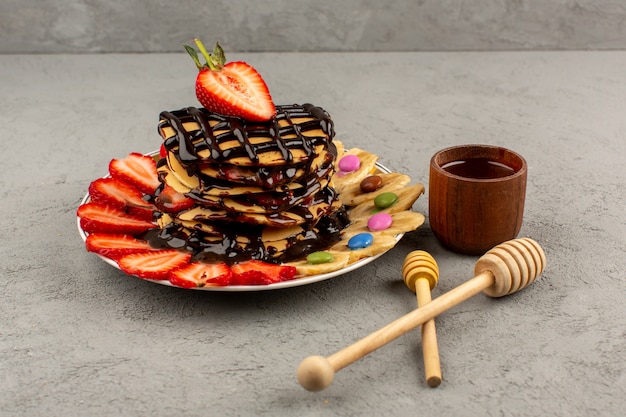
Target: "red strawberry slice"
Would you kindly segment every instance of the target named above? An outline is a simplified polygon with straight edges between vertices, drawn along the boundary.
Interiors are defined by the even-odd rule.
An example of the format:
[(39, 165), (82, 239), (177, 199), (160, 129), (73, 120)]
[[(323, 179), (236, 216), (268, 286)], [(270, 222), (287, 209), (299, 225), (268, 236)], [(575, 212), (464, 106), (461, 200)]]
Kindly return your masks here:
[(123, 256), (118, 260), (118, 264), (121, 270), (128, 274), (136, 276), (144, 279), (161, 280), (165, 280), (170, 272), (188, 263), (191, 257), (190, 253), (183, 252), (173, 249), (169, 250), (161, 250), (146, 252), (136, 253)]
[(127, 213), (122, 209), (103, 204), (90, 202), (82, 205), (77, 209), (77, 215), (80, 219), (80, 225), (83, 230), (88, 233), (120, 233), (136, 235), (154, 227), (153, 223), (131, 215)]
[(108, 177), (110, 178), (101, 178), (94, 181), (90, 184), (89, 191), (92, 202), (108, 205), (122, 209), (126, 207), (129, 214), (148, 220), (152, 220), (156, 207), (144, 199), (144, 194), (134, 186), (127, 182), (117, 178)]
[(233, 165), (224, 165), (220, 167), (221, 174), (225, 176), (229, 180), (235, 182), (248, 179), (251, 175), (250, 171), (244, 168)]
[(200, 41), (196, 39), (195, 42), (206, 61), (206, 64), (202, 64), (195, 48), (185, 44), (185, 48), (194, 61), (199, 71), (196, 80), (196, 95), (199, 101), (207, 110), (229, 116), (239, 117), (251, 121), (267, 121), (274, 117), (276, 110), (266, 84), (258, 72), (251, 66), (244, 62), (231, 62), (225, 65), (225, 53), (217, 42), (212, 54), (209, 54)]
[(190, 208), (195, 204), (194, 200), (177, 191), (169, 185), (164, 185), (162, 189), (158, 193), (155, 199), (156, 206), (163, 212), (174, 213)]
[(114, 159), (109, 162), (109, 172), (112, 177), (121, 179), (130, 183), (136, 187), (142, 192), (146, 194), (152, 194), (160, 184), (157, 173), (155, 160), (152, 157), (133, 152), (123, 159)]
[(106, 257), (115, 260), (132, 253), (144, 252), (156, 250), (149, 245), (146, 241), (138, 239), (132, 236), (124, 234), (93, 233), (88, 235), (85, 242), (87, 251), (95, 253)]
[(224, 286), (229, 284), (232, 275), (232, 271), (227, 264), (222, 262), (218, 263), (210, 264), (199, 262), (194, 262), (170, 272), (168, 277), (172, 285), (178, 286), (184, 288), (189, 288), (209, 286)]
[(231, 284), (236, 285), (264, 285), (293, 279), (296, 273), (296, 268), (291, 266), (271, 264), (256, 260), (251, 260), (242, 263), (236, 264), (231, 267), (233, 274)]

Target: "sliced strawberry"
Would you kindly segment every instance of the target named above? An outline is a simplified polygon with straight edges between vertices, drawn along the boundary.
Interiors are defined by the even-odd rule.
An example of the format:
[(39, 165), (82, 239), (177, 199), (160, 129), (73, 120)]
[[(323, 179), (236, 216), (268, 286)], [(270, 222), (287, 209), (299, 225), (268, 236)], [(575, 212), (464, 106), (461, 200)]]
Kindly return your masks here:
[(156, 207), (143, 199), (144, 195), (139, 189), (127, 182), (118, 178), (108, 177), (110, 178), (101, 178), (94, 181), (90, 184), (89, 191), (92, 202), (109, 205), (119, 208), (126, 208), (129, 214), (148, 220), (152, 220)]
[(125, 234), (93, 233), (88, 235), (85, 243), (87, 251), (99, 254), (108, 258), (115, 260), (132, 253), (144, 252), (156, 250), (145, 241)]
[(130, 183), (136, 187), (142, 192), (146, 194), (152, 194), (160, 184), (157, 173), (156, 167), (156, 163), (152, 157), (133, 152), (123, 159), (113, 159), (109, 164), (109, 172), (112, 177), (121, 179)]
[(189, 288), (209, 286), (224, 286), (229, 284), (232, 275), (232, 271), (227, 264), (222, 262), (211, 264), (199, 262), (194, 262), (174, 270), (169, 273), (168, 278), (173, 285), (185, 288)]
[(233, 165), (224, 165), (220, 167), (221, 174), (225, 176), (228, 180), (237, 182), (238, 181), (244, 180), (248, 179), (251, 175), (251, 171), (245, 168)]
[(207, 110), (229, 116), (239, 117), (251, 121), (266, 121), (274, 117), (276, 110), (266, 84), (258, 72), (251, 66), (244, 62), (231, 62), (225, 65), (226, 60), (222, 49), (217, 42), (213, 51), (210, 55), (200, 41), (196, 39), (195, 42), (206, 61), (206, 64), (202, 64), (195, 48), (185, 45), (187, 51), (194, 61), (199, 71), (196, 81), (196, 95), (199, 101)]
[(80, 205), (77, 211), (77, 215), (80, 219), (81, 228), (88, 233), (120, 233), (136, 235), (154, 227), (153, 223), (131, 215), (127, 213), (122, 209), (103, 204), (90, 202), (85, 204)]
[(292, 266), (280, 265), (272, 264), (256, 260), (252, 260), (237, 264), (231, 267), (233, 274), (231, 284), (236, 285), (264, 285), (293, 279), (296, 273), (296, 268)]
[(163, 212), (174, 213), (190, 208), (195, 204), (194, 200), (177, 191), (169, 185), (164, 185), (162, 189), (158, 193), (155, 199), (156, 206)]
[(128, 274), (137, 276), (144, 279), (165, 280), (170, 272), (188, 263), (191, 257), (190, 253), (183, 252), (173, 249), (169, 250), (161, 250), (136, 253), (123, 256), (118, 261), (119, 268)]

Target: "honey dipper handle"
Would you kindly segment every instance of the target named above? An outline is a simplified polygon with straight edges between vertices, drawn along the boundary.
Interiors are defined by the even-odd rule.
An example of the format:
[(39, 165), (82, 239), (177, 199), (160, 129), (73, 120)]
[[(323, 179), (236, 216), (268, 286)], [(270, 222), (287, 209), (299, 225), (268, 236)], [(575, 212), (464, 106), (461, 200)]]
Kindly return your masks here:
[(429, 303), (412, 311), (347, 347), (333, 354), (327, 358), (332, 368), (336, 372), (408, 332), (418, 326), (493, 285), (495, 278), (491, 272), (485, 271), (446, 293), (436, 298)]
[[(436, 387), (441, 384), (442, 377), (439, 353), (436, 330), (435, 319), (433, 318), (423, 323), (421, 327), (421, 337), (425, 376), (427, 384), (431, 387)], [(431, 297), (430, 282), (426, 279), (418, 279), (416, 282), (416, 291), (418, 307), (423, 307), (432, 301)]]

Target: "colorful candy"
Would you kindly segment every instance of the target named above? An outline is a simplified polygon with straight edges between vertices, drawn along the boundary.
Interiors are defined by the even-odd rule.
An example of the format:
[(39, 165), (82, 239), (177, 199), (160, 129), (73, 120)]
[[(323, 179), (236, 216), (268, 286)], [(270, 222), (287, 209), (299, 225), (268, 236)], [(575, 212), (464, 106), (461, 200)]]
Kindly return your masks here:
[(389, 207), (398, 201), (398, 197), (395, 193), (389, 192), (379, 194), (374, 200), (374, 203), (377, 208), (382, 209)]
[(377, 213), (369, 218), (367, 224), (370, 231), (380, 231), (388, 229), (393, 223), (393, 219), (391, 215), (387, 213)]
[(346, 155), (339, 160), (338, 164), (339, 170), (345, 173), (357, 171), (360, 167), (360, 159), (355, 155)]
[(373, 235), (369, 233), (360, 233), (355, 235), (349, 239), (348, 244), (349, 249), (354, 250), (366, 248), (372, 245), (373, 241)]
[(382, 178), (378, 175), (370, 175), (362, 180), (360, 184), (360, 190), (364, 193), (369, 193), (377, 190), (382, 187)]
[(319, 251), (311, 253), (307, 257), (307, 263), (312, 264), (316, 264), (329, 263), (334, 261), (334, 257), (331, 253), (323, 251)]

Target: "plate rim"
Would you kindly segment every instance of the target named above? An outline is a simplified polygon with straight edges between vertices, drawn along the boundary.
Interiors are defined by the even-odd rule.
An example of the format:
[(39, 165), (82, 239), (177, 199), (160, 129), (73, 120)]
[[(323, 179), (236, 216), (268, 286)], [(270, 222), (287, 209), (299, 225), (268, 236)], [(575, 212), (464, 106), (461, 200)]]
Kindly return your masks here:
[[(334, 278), (346, 274), (362, 267), (374, 261), (395, 247), (394, 246), (375, 255), (363, 258), (345, 267), (335, 271), (298, 278), (265, 285), (239, 285), (217, 286), (205, 286), (201, 287), (185, 288), (173, 285), (169, 280), (164, 280), (144, 279), (131, 274), (124, 274), (138, 279), (169, 287), (187, 290), (218, 292), (251, 292), (266, 291), (297, 287), (312, 284)], [(93, 253), (106, 263), (121, 271), (119, 265), (112, 259), (99, 254)], [(77, 226), (79, 234), (85, 244), (88, 235), (82, 228), (80, 224), (80, 218), (76, 215)], [(391, 170), (378, 162), (375, 163), (376, 169), (382, 173), (391, 173)], [(85, 204), (90, 201), (90, 195), (88, 191), (79, 202), (79, 206)], [(405, 234), (405, 233), (401, 233), (395, 236), (397, 244)], [(158, 155), (159, 150), (144, 154), (153, 157)], [(111, 177), (108, 174), (101, 178)]]

